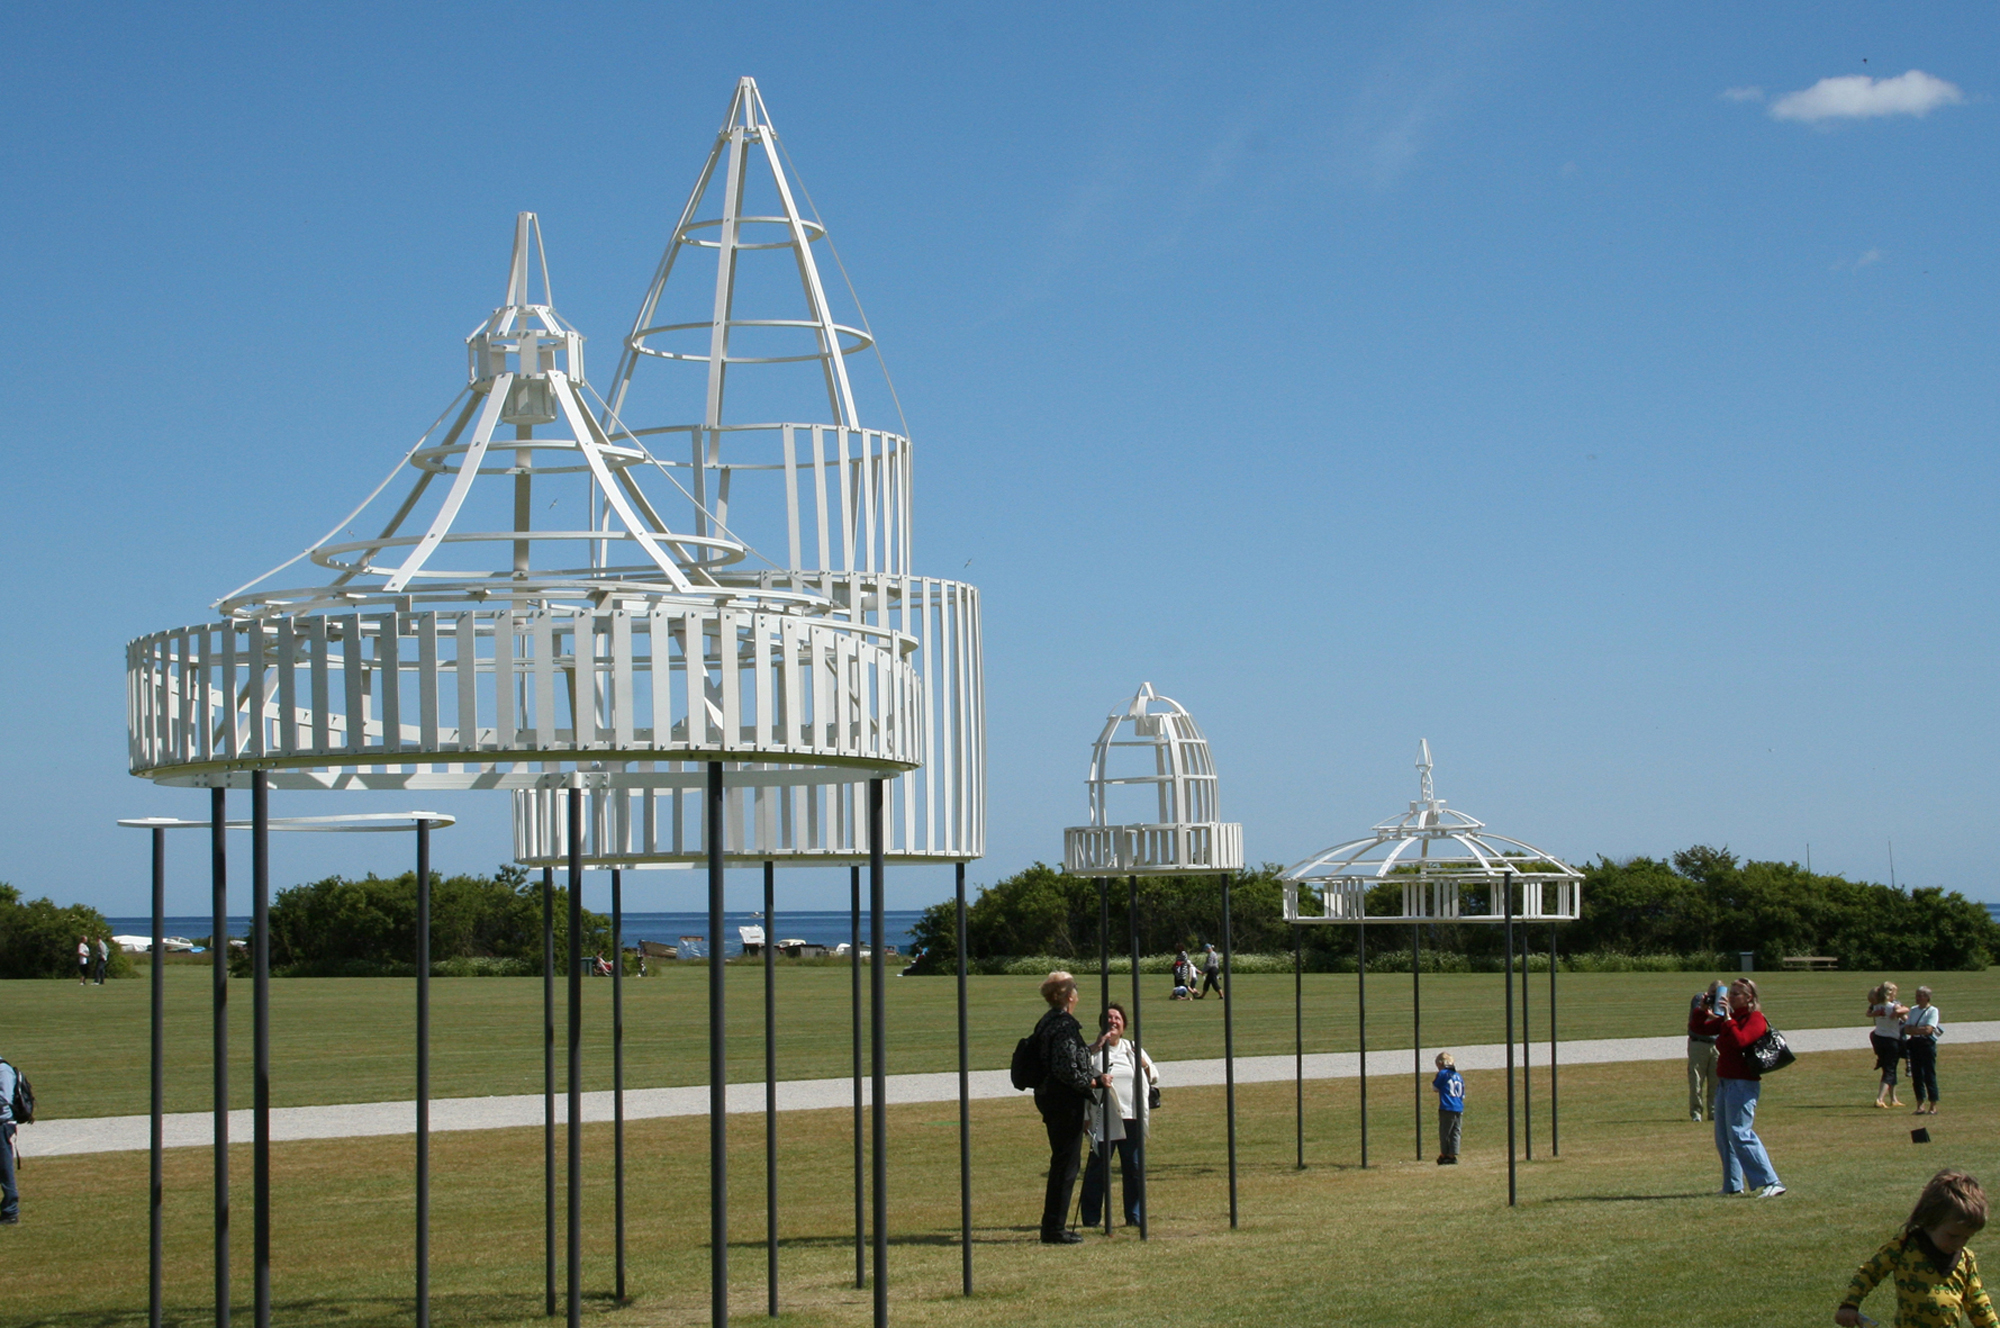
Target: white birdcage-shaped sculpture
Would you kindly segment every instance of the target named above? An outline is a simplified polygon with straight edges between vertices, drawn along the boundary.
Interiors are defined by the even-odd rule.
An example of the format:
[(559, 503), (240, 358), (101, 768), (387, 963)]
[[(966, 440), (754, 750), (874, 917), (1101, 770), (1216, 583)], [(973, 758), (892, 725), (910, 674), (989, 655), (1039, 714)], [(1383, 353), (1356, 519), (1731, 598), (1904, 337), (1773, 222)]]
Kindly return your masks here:
[[(689, 530), (742, 543), (752, 556), (709, 566), (713, 582), (751, 594), (804, 594), (827, 606), (829, 619), (862, 632), (889, 634), (904, 645), (925, 761), (885, 785), (884, 855), (891, 862), (968, 861), (984, 852), (984, 725), (978, 590), (962, 582), (918, 575), (912, 566), (912, 447), (906, 435), (863, 424), (846, 358), (874, 347), (869, 331), (837, 320), (814, 250), (831, 245), (822, 222), (800, 207), (804, 192), (753, 79), (742, 78), (626, 337), (599, 421), (612, 442), (647, 454), (680, 489)], [(853, 770), (746, 761), (729, 769), (724, 818), (725, 855), (733, 862), (854, 862), (869, 855), (865, 781)], [(691, 864), (705, 857), (704, 826), (683, 814), (700, 803), (702, 771), (692, 764), (669, 763), (585, 772), (584, 861), (589, 865)], [(551, 789), (526, 789), (515, 800), (515, 856), (529, 864), (556, 864), (568, 856), (565, 806)]]
[[(1175, 700), (1158, 695), (1146, 681), (1131, 700), (1111, 713), (1094, 745), (1088, 781), (1091, 824), (1067, 828), (1064, 833), (1065, 872), (1091, 876), (1220, 874), (1243, 868), (1241, 824), (1220, 822), (1217, 778), (1208, 743), (1190, 713)], [(1122, 812), (1150, 813), (1151, 819), (1117, 820)]]
[[(368, 499), (295, 559), (216, 603), (222, 620), (150, 633), (126, 647), (131, 772), (168, 784), (238, 787), (262, 769), (277, 788), (553, 788), (627, 769), (751, 761), (807, 770), (842, 766), (850, 779), (901, 773), (923, 763), (926, 705), (911, 631), (861, 615), (820, 587), (729, 573), (753, 551), (718, 522), (692, 529), (666, 520), (664, 469), (642, 440), (612, 436), (598, 421), (582, 365), (582, 337), (554, 312), (535, 215), (517, 217), (505, 302), (467, 338), (471, 368), (459, 395)], [(328, 573), (318, 582), (281, 589), (271, 579), (304, 559)], [(370, 517), (400, 475), (405, 484)]]
[[(1480, 822), (1435, 797), (1428, 742), (1419, 749), (1420, 794), (1405, 813), (1376, 825), (1370, 835), (1327, 848), (1283, 872), (1285, 920), (1301, 924), (1335, 924), (1441, 922), (1503, 923), (1511, 912), (1514, 921), (1574, 921), (1580, 914), (1582, 873), (1553, 855), (1517, 839), (1492, 833)], [(1394, 914), (1366, 915), (1367, 895), (1386, 881), (1401, 885), (1401, 912)], [(1309, 914), (1301, 910), (1301, 883), (1318, 890), (1320, 912)], [(1466, 894), (1469, 887), (1483, 892), (1482, 907), (1472, 908)]]

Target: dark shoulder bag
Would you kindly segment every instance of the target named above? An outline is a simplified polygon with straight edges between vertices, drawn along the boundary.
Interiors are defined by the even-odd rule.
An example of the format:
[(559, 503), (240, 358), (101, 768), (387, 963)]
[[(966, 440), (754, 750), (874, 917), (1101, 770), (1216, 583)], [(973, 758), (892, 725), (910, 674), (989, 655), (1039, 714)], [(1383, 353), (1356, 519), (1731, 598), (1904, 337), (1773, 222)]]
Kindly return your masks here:
[(1744, 1062), (1761, 1077), (1786, 1067), (1794, 1062), (1796, 1058), (1783, 1035), (1767, 1022), (1766, 1030), (1759, 1038), (1745, 1047), (1743, 1053)]

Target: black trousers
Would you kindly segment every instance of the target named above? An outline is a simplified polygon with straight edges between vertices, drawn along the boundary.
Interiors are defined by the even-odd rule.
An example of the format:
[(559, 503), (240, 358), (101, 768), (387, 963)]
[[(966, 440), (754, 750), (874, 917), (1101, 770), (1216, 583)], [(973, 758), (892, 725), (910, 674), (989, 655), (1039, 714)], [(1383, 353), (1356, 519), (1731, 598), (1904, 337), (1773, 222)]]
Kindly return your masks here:
[[(1135, 1136), (1137, 1122), (1129, 1120), (1125, 1124), (1128, 1136), (1109, 1145), (1118, 1155), (1123, 1196), (1124, 1219), (1127, 1225), (1139, 1225), (1143, 1204), (1143, 1184), (1137, 1167), (1137, 1150), (1140, 1142)], [(1105, 1157), (1099, 1147), (1093, 1144), (1085, 1164), (1081, 1200), (1081, 1222), (1086, 1227), (1097, 1226), (1103, 1212), (1102, 1205), (1108, 1200)]]
[(1219, 980), (1219, 974), (1215, 972), (1205, 972), (1200, 990), (1195, 998), (1200, 999), (1209, 991), (1213, 990), (1220, 996), (1226, 997)]
[(1930, 1038), (1914, 1037), (1908, 1040), (1910, 1078), (1917, 1101), (1928, 1101), (1934, 1104), (1939, 1100), (1935, 1075), (1937, 1047)]
[(1079, 1099), (1074, 1105), (1059, 1103), (1042, 1113), (1050, 1147), (1050, 1161), (1039, 1233), (1045, 1239), (1054, 1237), (1064, 1231), (1071, 1197), (1078, 1177), (1081, 1144), (1085, 1133), (1084, 1103)]

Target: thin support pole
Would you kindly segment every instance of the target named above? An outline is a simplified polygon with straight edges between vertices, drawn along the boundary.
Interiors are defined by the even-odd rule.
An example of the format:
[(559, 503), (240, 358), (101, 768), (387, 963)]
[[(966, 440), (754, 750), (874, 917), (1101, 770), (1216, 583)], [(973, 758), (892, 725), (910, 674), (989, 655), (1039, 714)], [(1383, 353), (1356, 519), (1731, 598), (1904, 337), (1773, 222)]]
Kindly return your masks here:
[(553, 1317), (556, 1312), (556, 1253), (554, 1065), (555, 1045), (554, 1000), (554, 978), (555, 972), (553, 910), (554, 871), (552, 867), (544, 867), (542, 875), (543, 952), (543, 1008), (545, 1167), (545, 1317)]
[(973, 1293), (970, 1119), (969, 1106), (969, 1051), (967, 997), (967, 911), (965, 891), (965, 862), (955, 864), (958, 1050), (962, 1279), (963, 1294), (969, 1298)]
[(269, 1328), (271, 1312), (269, 954), (269, 773), (260, 769), (252, 772), (252, 934), (251, 939), (253, 1018), (253, 1317), (257, 1328)]
[(1233, 1053), (1233, 1014), (1235, 989), (1233, 982), (1233, 934), (1231, 908), (1231, 874), (1224, 873), (1222, 880), (1222, 902), (1224, 990), (1222, 994), (1224, 1009), (1226, 1108), (1230, 1227), (1235, 1230), (1239, 1224), (1235, 1079)]
[(212, 979), (213, 1126), (214, 1144), (213, 1180), (214, 1192), (214, 1290), (217, 1328), (227, 1328), (231, 1321), (230, 1248), (228, 1020), (228, 967), (231, 948), (227, 929), (226, 790), (218, 786), (211, 790), (212, 930), (210, 940)]
[(567, 990), (566, 1231), (566, 1265), (567, 1319), (570, 1328), (580, 1328), (582, 1302), (581, 1267), (581, 1154), (582, 946), (583, 924), (581, 904), (583, 840), (582, 787), (572, 783), (567, 799), (568, 874), (566, 974)]
[(1296, 1169), (1305, 1170), (1304, 1129), (1302, 989), (1302, 947), (1303, 927), (1294, 926), (1294, 979), (1295, 1067), (1295, 1111), (1297, 1156)]
[(1421, 972), (1421, 923), (1412, 923), (1413, 1062), (1415, 1159), (1422, 1162), (1424, 1152), (1423, 1137), (1424, 1081), (1421, 1024), (1420, 976)]
[(852, 1031), (853, 1171), (855, 1287), (863, 1290), (867, 1284), (866, 1253), (866, 1194), (863, 1091), (862, 1085), (864, 1050), (862, 1015), (862, 989), (860, 964), (861, 910), (860, 866), (850, 868), (850, 972)]
[[(1133, 1102), (1138, 1134), (1133, 1147), (1139, 1201), (1138, 1206), (1140, 1239), (1148, 1240), (1145, 1172), (1146, 1164), (1145, 1153), (1150, 1127), (1149, 1087), (1143, 1073), (1144, 1056), (1140, 1031), (1141, 994), (1140, 949), (1137, 876), (1128, 876), (1128, 925), (1132, 965), (1132, 1006), (1129, 1032), (1133, 1046)], [(1109, 1173), (1106, 1169), (1106, 1208), (1109, 1209)]]
[(1512, 871), (1504, 872), (1502, 881), (1506, 956), (1504, 967), (1504, 987), (1503, 1004), (1506, 1014), (1506, 1076), (1508, 1163), (1508, 1205), (1515, 1206), (1517, 1198), (1516, 1153), (1516, 1118), (1515, 1051), (1513, 1020), (1513, 974), (1514, 930), (1512, 900)]
[(622, 870), (614, 868), (611, 873), (612, 931), (613, 966), (612, 973), (612, 999), (614, 1139), (614, 1227), (615, 1299), (621, 1305), (627, 1300), (624, 1075), (623, 1070), (623, 1019), (622, 996), (623, 958), (622, 935)]
[[(1098, 1111), (1099, 1119), (1099, 1165), (1103, 1183), (1103, 1210), (1105, 1235), (1109, 1237), (1113, 1232), (1110, 1165), (1113, 1148), (1109, 1132), (1110, 1114), (1110, 1094), (1101, 1095)], [(1100, 908), (1100, 1022), (1110, 1003), (1109, 990), (1108, 932), (1109, 928), (1108, 893), (1108, 879), (1100, 876), (1097, 880)], [(1107, 1045), (1103, 1050), (1101, 1073), (1109, 1074), (1109, 1049)]]
[(1360, 1166), (1365, 1170), (1368, 1166), (1367, 1052), (1366, 974), (1365, 920), (1357, 926), (1358, 1028), (1359, 1074), (1359, 1122)]
[(1556, 1025), (1557, 1003), (1557, 958), (1556, 954), (1557, 920), (1551, 919), (1550, 968), (1549, 976), (1550, 1006), (1549, 1034), (1550, 1044), (1550, 1086), (1549, 1103), (1551, 1134), (1551, 1158), (1559, 1158), (1559, 1125), (1557, 1075), (1557, 1034)]
[(765, 1142), (767, 1257), (767, 1314), (775, 1319), (779, 1313), (779, 1283), (778, 1260), (779, 1248), (777, 1076), (775, 999), (775, 960), (777, 931), (775, 925), (775, 862), (768, 860), (763, 863), (763, 941), (765, 1077)]
[(711, 1325), (720, 1328), (728, 1322), (727, 1091), (724, 942), (724, 773), (721, 761), (707, 762), (706, 839), (708, 873), (709, 1003), (709, 1112), (711, 1243)]
[(884, 795), (884, 780), (879, 777), (868, 780), (869, 817), (871, 941), (871, 1020), (873, 1212), (874, 1277), (873, 1302), (875, 1328), (886, 1328), (888, 1320), (887, 1282), (888, 1214), (886, 1135), (886, 999)]
[[(1529, 970), (1529, 934), (1524, 921), (1520, 946), (1521, 998), (1522, 1102), (1524, 1159), (1533, 1161), (1532, 1093)], [(1524, 884), (1524, 912), (1527, 889), (1539, 889), (1538, 885)]]
[(430, 934), (431, 889), (430, 870), (430, 821), (419, 819), (416, 824), (416, 947), (416, 1224), (415, 1235), (417, 1328), (428, 1328), (430, 1321), (430, 978), (431, 955)]
[(163, 1227), (164, 955), (165, 828), (156, 826), (152, 831), (152, 917), (150, 954), (151, 984), (149, 1236), (149, 1328), (162, 1328), (163, 1258)]

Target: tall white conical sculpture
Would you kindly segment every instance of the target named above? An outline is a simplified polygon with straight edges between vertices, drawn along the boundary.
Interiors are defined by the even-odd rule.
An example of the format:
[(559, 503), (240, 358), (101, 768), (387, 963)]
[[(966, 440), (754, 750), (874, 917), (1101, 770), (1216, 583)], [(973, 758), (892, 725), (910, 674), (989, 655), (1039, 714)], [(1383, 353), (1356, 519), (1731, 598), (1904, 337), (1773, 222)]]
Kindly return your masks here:
[(254, 768), (273, 772), (273, 787), (551, 787), (644, 764), (759, 760), (887, 775), (921, 764), (925, 707), (912, 657), (918, 640), (893, 625), (865, 622), (821, 588), (728, 573), (750, 550), (719, 527), (672, 526), (655, 491), (673, 486), (641, 440), (607, 434), (582, 369), (583, 338), (553, 311), (536, 217), (517, 218), (504, 303), (468, 337), (469, 373), (456, 399), (367, 500), (278, 573), (305, 559), (330, 574), (319, 583), (275, 589), (271, 573), (218, 601), (222, 621), (152, 633), (127, 646), (131, 770), (164, 783), (240, 784)]
[[(846, 358), (874, 345), (868, 332), (837, 320), (814, 250), (827, 244), (822, 224), (802, 212), (799, 185), (753, 79), (742, 78), (622, 346), (600, 421), (608, 441), (656, 457), (681, 491), (671, 513), (679, 526), (734, 552), (703, 564), (712, 584), (754, 595), (793, 594), (824, 602), (845, 630), (906, 642), (927, 761), (889, 784), (884, 850), (890, 862), (969, 861), (984, 849), (984, 731), (978, 590), (968, 584), (916, 575), (912, 565), (911, 445), (907, 436), (863, 423)], [(757, 761), (730, 773), (725, 848), (731, 862), (853, 862), (868, 855), (864, 785), (842, 772)], [(692, 862), (704, 852), (677, 812), (699, 773), (626, 767), (595, 782), (586, 819), (585, 861), (602, 865)], [(516, 798), (516, 851), (525, 863), (553, 863), (567, 852), (562, 811), (554, 795), (530, 791)]]
[[(1187, 709), (1144, 683), (1130, 701), (1111, 712), (1094, 746), (1088, 780), (1090, 824), (1064, 830), (1065, 871), (1090, 876), (1209, 874), (1238, 871), (1243, 865), (1241, 824), (1220, 822), (1217, 780), (1207, 741)], [(1135, 804), (1125, 806), (1120, 795), (1129, 789), (1139, 795)]]

